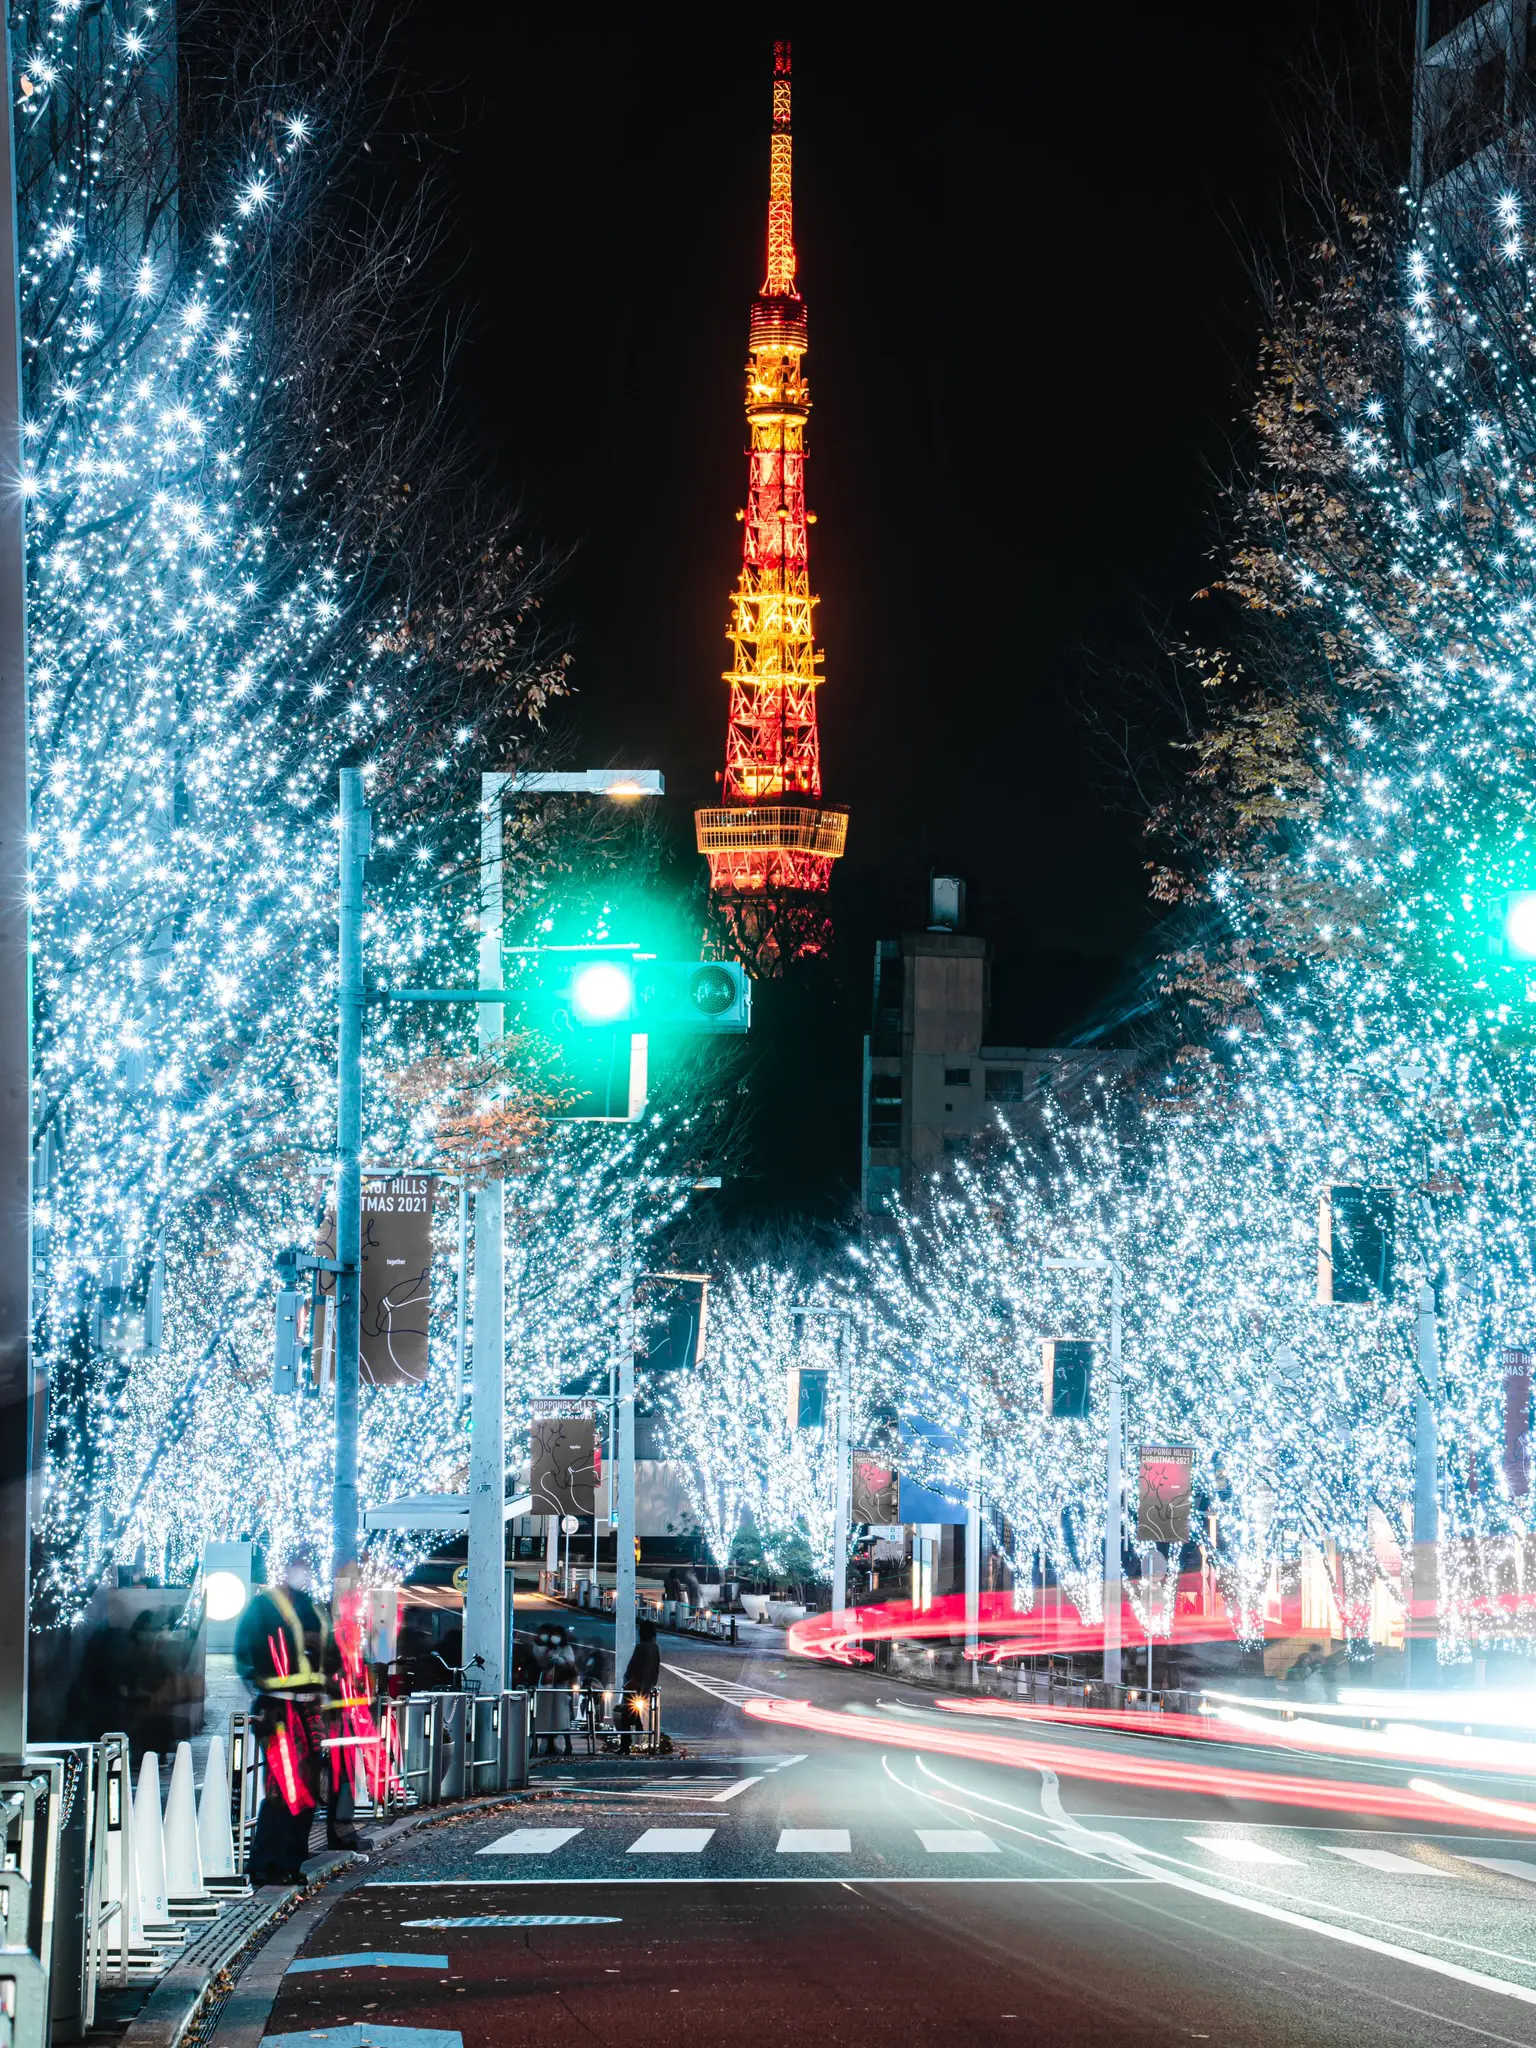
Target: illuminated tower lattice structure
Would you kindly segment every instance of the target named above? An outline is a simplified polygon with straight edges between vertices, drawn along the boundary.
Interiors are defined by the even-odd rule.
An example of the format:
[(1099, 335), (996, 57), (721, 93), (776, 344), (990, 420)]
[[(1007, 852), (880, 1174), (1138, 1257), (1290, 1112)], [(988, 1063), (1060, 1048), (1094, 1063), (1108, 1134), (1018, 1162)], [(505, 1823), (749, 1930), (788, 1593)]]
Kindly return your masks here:
[(775, 976), (790, 962), (827, 952), (832, 933), (825, 902), (833, 863), (845, 850), (847, 811), (823, 808), (816, 698), (821, 657), (815, 646), (808, 560), (804, 435), (810, 400), (801, 365), (808, 345), (806, 307), (796, 288), (793, 234), (790, 45), (775, 44), (766, 281), (751, 311), (745, 406), (750, 438), (742, 568), (731, 604), (728, 726), (720, 805), (696, 812), (697, 845), (708, 861), (714, 903), (730, 950), (757, 976)]

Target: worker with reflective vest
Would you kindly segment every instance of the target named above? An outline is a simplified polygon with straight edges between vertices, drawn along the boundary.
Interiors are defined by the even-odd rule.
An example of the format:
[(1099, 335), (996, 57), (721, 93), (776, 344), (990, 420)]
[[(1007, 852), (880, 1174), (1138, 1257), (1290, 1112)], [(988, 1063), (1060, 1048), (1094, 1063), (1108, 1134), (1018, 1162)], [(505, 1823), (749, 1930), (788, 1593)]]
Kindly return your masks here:
[(288, 1559), (281, 1584), (260, 1588), (241, 1615), (235, 1642), (236, 1667), (258, 1693), (252, 1720), (265, 1751), (266, 1783), (246, 1871), (253, 1885), (299, 1881), (316, 1809), (325, 1802), (327, 1845), (334, 1850), (366, 1848), (355, 1830), (352, 1758), (344, 1737), (354, 1702), (341, 1696), (342, 1665), (328, 1611), (313, 1595), (314, 1560), (301, 1548)]

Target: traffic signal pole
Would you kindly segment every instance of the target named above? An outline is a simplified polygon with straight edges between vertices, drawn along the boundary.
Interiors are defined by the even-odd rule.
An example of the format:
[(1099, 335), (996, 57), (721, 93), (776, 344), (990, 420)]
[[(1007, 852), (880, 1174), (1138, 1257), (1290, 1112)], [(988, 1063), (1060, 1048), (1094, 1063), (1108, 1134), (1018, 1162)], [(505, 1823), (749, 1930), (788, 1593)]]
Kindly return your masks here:
[[(475, 1668), (484, 1692), (502, 1691), (509, 1630), (505, 1573), (504, 1264), (504, 1181), (489, 1180), (475, 1195), (472, 1399), (467, 1576), (463, 1643), (464, 1664)], [(478, 988), (485, 990), (503, 987), (503, 792), (509, 778), (504, 774), (482, 774)], [(482, 1002), (477, 1009), (477, 1044), (484, 1053), (503, 1037), (503, 1006)]]
[(364, 1000), (362, 937), (365, 864), (371, 843), (371, 814), (364, 804), (361, 769), (349, 768), (340, 774), (341, 842), (340, 848), (337, 1199), (334, 1389), (335, 1437), (332, 1551), (334, 1595), (347, 1591), (357, 1572), (359, 1523), (358, 1468), (361, 1224), (360, 1156), (361, 1144), (362, 1030)]
[(615, 1532), (615, 1654), (614, 1693), (618, 1704), (623, 1675), (637, 1642), (636, 1504), (635, 1319), (634, 1308), (637, 1277), (635, 1267), (633, 1194), (626, 1204), (618, 1322), (617, 1470), (609, 1482), (616, 1490), (617, 1516)]
[(1409, 1684), (1416, 1688), (1437, 1686), (1439, 1679), (1438, 1636), (1438, 1447), (1437, 1401), (1441, 1386), (1435, 1289), (1427, 1283), (1420, 1288), (1416, 1337), (1417, 1382), (1415, 1389), (1415, 1483), (1414, 1488), (1412, 1598), (1407, 1623), (1406, 1671)]
[(0, 496), (0, 1108), (0, 1474), (0, 1759), (21, 1757), (26, 1733), (30, 1563), (30, 1513), (36, 1419), (43, 1403), (31, 1356), (31, 996), (28, 900), (28, 725), (25, 622), (24, 501), (15, 481), (21, 473), (18, 270), (16, 232), (13, 90), (8, 36), (0, 72), (4, 107), (0, 132), (0, 271), (6, 295), (0, 309), (0, 472), (7, 484)]

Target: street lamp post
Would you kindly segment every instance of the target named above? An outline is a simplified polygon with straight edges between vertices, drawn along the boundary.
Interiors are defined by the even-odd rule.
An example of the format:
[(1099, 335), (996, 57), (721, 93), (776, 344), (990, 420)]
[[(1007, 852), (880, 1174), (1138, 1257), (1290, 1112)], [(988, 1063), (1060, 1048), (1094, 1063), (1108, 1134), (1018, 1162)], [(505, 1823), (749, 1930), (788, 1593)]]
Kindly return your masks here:
[[(484, 1658), (483, 1687), (488, 1692), (501, 1690), (510, 1625), (506, 1594), (504, 1498), (505, 1473), (504, 1182), (490, 1180), (476, 1193), (473, 1237), (475, 1266), (471, 1380), (473, 1398), (469, 1486), (470, 1502), (463, 1656), (467, 1667)], [(482, 773), (479, 938), (479, 989), (504, 987), (502, 945), (504, 913), (503, 848), (505, 794), (591, 794), (619, 800), (662, 794), (665, 785), (659, 771), (586, 770), (528, 773), (490, 772)], [(503, 1005), (486, 1001), (478, 1008), (478, 1044), (485, 1052), (503, 1036)], [(631, 1486), (633, 1469), (633, 1359), (630, 1363)]]
[[(502, 793), (508, 786), (537, 793), (597, 793), (625, 799), (659, 793), (663, 785), (658, 771), (583, 771), (579, 774), (489, 775), (482, 777), (479, 977), (476, 989), (410, 989), (370, 995), (365, 986), (363, 950), (364, 869), (371, 847), (371, 813), (365, 805), (361, 769), (341, 770), (336, 1259), (330, 1262), (294, 1252), (281, 1255), (279, 1269), (335, 1271), (335, 1452), (333, 1488), (333, 1575), (339, 1592), (355, 1576), (358, 1556), (358, 1432), (360, 1335), (362, 1018), (368, 1000), (477, 1003), (479, 1048), (486, 1051), (502, 1036)], [(502, 1689), (507, 1638), (504, 1489), (505, 1475), (503, 1283), (503, 1183), (497, 1179), (478, 1192), (475, 1203), (474, 1394), (469, 1501), (469, 1566), (464, 1635), (465, 1664), (479, 1667), (485, 1690)]]
[(1117, 1260), (1104, 1254), (1083, 1257), (1046, 1259), (1046, 1268), (1107, 1271), (1110, 1277), (1110, 1366), (1107, 1389), (1107, 1428), (1105, 1489), (1104, 1584), (1104, 1683), (1117, 1686), (1121, 1683), (1122, 1633), (1122, 1540), (1123, 1486), (1121, 1464), (1122, 1410), (1122, 1341), (1123, 1271)]
[(1441, 1388), (1435, 1289), (1426, 1282), (1419, 1291), (1416, 1339), (1417, 1382), (1415, 1388), (1415, 1472), (1413, 1530), (1412, 1600), (1407, 1620), (1406, 1676), (1415, 1688), (1438, 1684), (1438, 1433), (1436, 1404)]
[(634, 1246), (634, 1207), (632, 1190), (626, 1201), (619, 1302), (617, 1365), (617, 1468), (609, 1483), (614, 1506), (615, 1560), (615, 1659), (613, 1681), (615, 1703), (621, 1701), (623, 1676), (637, 1643), (636, 1508), (635, 1466), (636, 1450), (636, 1416), (634, 1310), (637, 1280)]
[(15, 191), (14, 106), (9, 45), (0, 57), (0, 86), (6, 101), (0, 120), (0, 272), (6, 294), (0, 308), (0, 632), (0, 1013), (0, 1269), (0, 1758), (19, 1759), (26, 1739), (32, 1470), (36, 1420), (44, 1399), (31, 1352), (31, 996), (29, 918), (28, 724), (25, 599), (25, 515), (22, 494), (19, 305)]
[(333, 1488), (333, 1590), (339, 1597), (355, 1574), (358, 1556), (358, 1441), (361, 1249), (361, 1058), (364, 993), (362, 946), (364, 867), (371, 845), (371, 814), (364, 802), (361, 769), (340, 771), (341, 843), (340, 847), (338, 1080), (334, 1402), (336, 1442)]

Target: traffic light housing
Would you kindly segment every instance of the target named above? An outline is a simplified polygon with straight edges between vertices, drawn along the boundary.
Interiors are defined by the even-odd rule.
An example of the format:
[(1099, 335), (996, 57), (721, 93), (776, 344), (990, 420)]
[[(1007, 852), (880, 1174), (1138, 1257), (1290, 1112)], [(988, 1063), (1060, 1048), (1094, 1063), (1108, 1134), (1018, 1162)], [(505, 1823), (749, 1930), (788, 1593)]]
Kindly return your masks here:
[(733, 961), (662, 961), (631, 946), (594, 945), (521, 950), (507, 982), (514, 999), (556, 1031), (584, 1032), (623, 1031), (648, 1034), (676, 1031), (697, 1035), (741, 1035), (750, 1028), (751, 985), (741, 964)]

